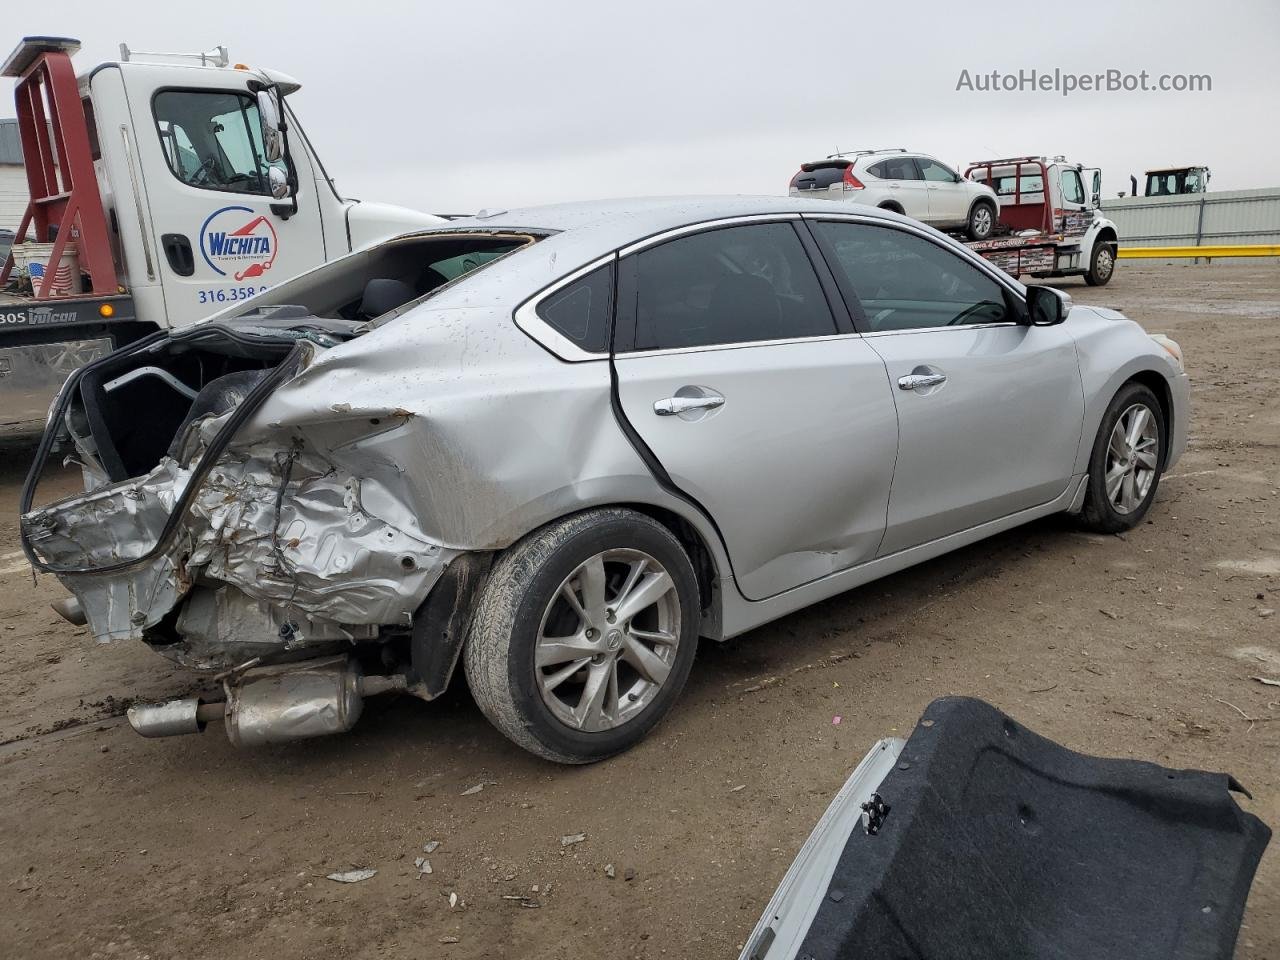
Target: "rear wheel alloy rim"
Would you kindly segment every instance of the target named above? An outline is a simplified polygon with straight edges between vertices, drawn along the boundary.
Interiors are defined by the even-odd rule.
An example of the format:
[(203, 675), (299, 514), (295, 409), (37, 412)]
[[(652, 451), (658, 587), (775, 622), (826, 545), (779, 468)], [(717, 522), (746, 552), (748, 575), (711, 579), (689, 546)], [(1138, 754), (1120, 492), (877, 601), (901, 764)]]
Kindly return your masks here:
[(1150, 408), (1144, 404), (1133, 404), (1125, 410), (1116, 423), (1111, 433), (1107, 450), (1105, 484), (1108, 499), (1114, 509), (1121, 514), (1133, 513), (1146, 498), (1156, 477), (1159, 451), (1159, 437), (1157, 420)]
[(991, 214), (988, 208), (984, 206), (977, 209), (974, 214), (974, 227), (976, 233), (985, 234), (991, 229)]
[(1099, 251), (1096, 264), (1096, 272), (1098, 276), (1104, 278), (1109, 276), (1113, 269), (1114, 263), (1114, 258), (1110, 250), (1105, 247)]
[(681, 617), (679, 597), (674, 580), (656, 559), (636, 549), (612, 549), (596, 554), (582, 563), (562, 582), (543, 614), (534, 653), (536, 679), (542, 699), (558, 720), (572, 728), (588, 732), (611, 730), (638, 716), (655, 700), (673, 668), (680, 639)]

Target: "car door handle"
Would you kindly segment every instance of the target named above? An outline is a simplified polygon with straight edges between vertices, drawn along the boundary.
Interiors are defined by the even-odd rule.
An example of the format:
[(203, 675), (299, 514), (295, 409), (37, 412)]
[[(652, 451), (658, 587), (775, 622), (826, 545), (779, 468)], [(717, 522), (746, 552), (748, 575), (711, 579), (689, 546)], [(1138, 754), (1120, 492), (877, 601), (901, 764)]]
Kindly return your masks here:
[(717, 408), (725, 404), (725, 397), (716, 395), (695, 397), (685, 396), (674, 396), (655, 401), (653, 408), (656, 415), (663, 416), (674, 416), (692, 410)]
[(899, 388), (908, 391), (940, 385), (947, 380), (946, 375), (941, 373), (933, 374), (912, 374), (901, 377), (898, 381)]

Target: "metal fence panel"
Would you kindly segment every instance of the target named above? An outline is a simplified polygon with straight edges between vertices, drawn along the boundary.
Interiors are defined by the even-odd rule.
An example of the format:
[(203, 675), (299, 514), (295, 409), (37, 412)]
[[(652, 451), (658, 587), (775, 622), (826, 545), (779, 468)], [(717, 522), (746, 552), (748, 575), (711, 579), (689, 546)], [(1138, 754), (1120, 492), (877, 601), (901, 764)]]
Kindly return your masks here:
[(1120, 247), (1267, 244), (1280, 242), (1280, 187), (1249, 190), (1226, 191), (1168, 197), (1127, 197), (1102, 201), (1102, 213), (1116, 223)]

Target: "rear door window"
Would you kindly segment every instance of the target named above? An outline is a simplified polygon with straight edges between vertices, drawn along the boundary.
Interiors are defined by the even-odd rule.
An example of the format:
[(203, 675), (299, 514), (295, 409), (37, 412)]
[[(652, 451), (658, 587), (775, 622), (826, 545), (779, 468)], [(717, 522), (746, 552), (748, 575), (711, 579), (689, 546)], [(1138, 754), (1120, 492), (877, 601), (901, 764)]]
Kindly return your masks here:
[(619, 344), (619, 349), (644, 350), (701, 347), (836, 334), (836, 324), (811, 262), (792, 224), (779, 222), (715, 229), (672, 240), (629, 257), (628, 272), (635, 276), (627, 285), (634, 302), (624, 307), (634, 325), (633, 344)]
[(912, 157), (895, 157), (885, 160), (880, 165), (886, 170), (883, 175), (886, 179), (903, 180), (917, 180), (922, 179)]

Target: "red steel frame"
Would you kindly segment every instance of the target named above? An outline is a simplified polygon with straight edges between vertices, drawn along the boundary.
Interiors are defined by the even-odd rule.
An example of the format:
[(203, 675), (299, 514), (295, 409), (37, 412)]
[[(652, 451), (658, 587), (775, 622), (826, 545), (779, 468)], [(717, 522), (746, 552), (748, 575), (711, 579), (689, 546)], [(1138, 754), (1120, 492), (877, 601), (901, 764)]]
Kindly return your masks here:
[[(1052, 233), (1054, 221), (1048, 172), (1042, 157), (1034, 157), (1028, 156), (975, 162), (969, 166), (965, 173), (967, 178), (976, 170), (981, 169), (985, 171), (985, 182), (995, 190), (993, 168), (1012, 165), (1014, 169), (1015, 185), (1011, 207), (1029, 207), (1035, 204), (1022, 204), (1018, 202), (1021, 195), (1021, 171), (1024, 164), (1033, 164), (1040, 170), (1044, 199), (1040, 205), (1038, 223), (1030, 222), (1030, 218), (1015, 215), (1005, 219), (1006, 225), (1014, 230), (1037, 229), (1044, 233)], [(1004, 218), (1005, 211), (1001, 209), (1000, 216)], [(1027, 221), (1021, 223), (1013, 222), (1018, 220)], [(1011, 215), (1018, 211), (1009, 211)]]
[[(59, 50), (39, 53), (17, 81), (15, 98), (30, 199), (14, 240), (20, 243), (33, 223), (37, 242), (47, 242), (56, 228), (50, 260), (39, 289), (34, 291), (37, 299), (48, 299), (68, 240), (76, 241), (81, 267), (91, 278), (91, 294), (98, 296), (113, 295), (119, 292), (104, 209), (93, 165), (88, 128), (70, 55)], [(0, 286), (7, 281), (15, 261), (11, 252), (0, 271)]]

